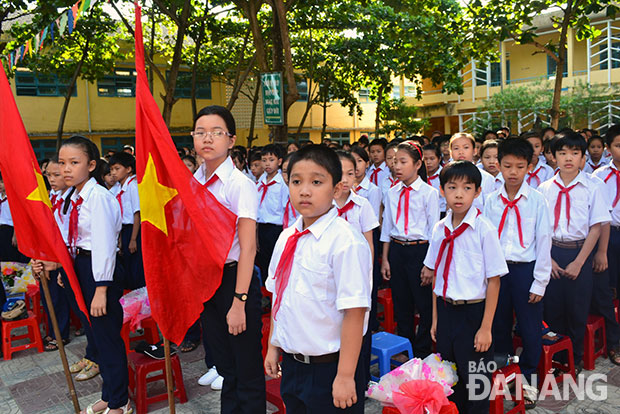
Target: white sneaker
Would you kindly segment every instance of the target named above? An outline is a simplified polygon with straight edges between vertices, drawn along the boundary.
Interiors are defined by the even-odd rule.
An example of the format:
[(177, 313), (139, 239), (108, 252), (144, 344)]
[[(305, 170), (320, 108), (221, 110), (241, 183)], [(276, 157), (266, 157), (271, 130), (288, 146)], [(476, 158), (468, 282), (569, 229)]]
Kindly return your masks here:
[(219, 376), (215, 366), (211, 368), (210, 368), (207, 373), (200, 377), (198, 381), (198, 384), (202, 386), (207, 386), (212, 384)]
[(211, 384), (211, 389), (216, 391), (221, 390), (223, 386), (223, 382), (224, 378), (222, 376), (218, 376)]

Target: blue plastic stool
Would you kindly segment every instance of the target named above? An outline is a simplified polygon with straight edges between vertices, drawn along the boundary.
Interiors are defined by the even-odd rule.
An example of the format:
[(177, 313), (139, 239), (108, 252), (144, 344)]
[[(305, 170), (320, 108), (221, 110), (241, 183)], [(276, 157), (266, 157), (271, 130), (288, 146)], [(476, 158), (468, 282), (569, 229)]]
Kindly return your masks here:
[[(371, 355), (374, 355), (378, 357), (380, 376), (382, 376), (391, 371), (391, 364), (397, 365), (401, 365), (401, 363), (391, 359), (391, 357), (404, 351), (408, 352), (409, 359), (414, 358), (410, 341), (406, 338), (402, 337), (386, 332), (378, 332), (372, 336)], [(371, 375), (371, 379), (378, 382), (380, 378)], [(378, 362), (372, 362), (371, 366), (377, 363)]]

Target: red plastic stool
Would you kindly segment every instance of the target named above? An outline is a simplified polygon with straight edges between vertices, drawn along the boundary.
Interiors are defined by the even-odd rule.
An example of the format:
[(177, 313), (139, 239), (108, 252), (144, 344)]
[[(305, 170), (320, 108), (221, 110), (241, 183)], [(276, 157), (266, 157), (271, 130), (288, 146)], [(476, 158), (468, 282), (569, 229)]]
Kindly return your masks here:
[(382, 414), (400, 414), (400, 412), (397, 408), (391, 407), (383, 407)]
[(265, 359), (268, 347), (270, 328), (271, 318), (270, 314), (264, 314), (262, 317), (262, 330), (261, 332), (262, 336), (261, 340), (263, 361)]
[[(128, 356), (129, 380), (129, 393), (136, 405), (136, 410), (137, 414), (146, 414), (148, 405), (167, 399), (167, 392), (149, 397), (147, 395), (147, 384), (155, 381), (164, 380), (166, 383), (165, 366), (165, 360), (157, 360), (136, 352), (131, 352)], [(180, 403), (187, 403), (187, 397), (184, 385), (180, 361), (178, 355), (171, 355), (171, 361), (173, 376), (173, 381), (176, 385), (174, 392), (174, 396), (179, 399)], [(149, 374), (160, 371), (162, 373), (152, 376), (148, 376)]]
[(41, 294), (39, 290), (34, 293), (31, 291), (26, 291), (25, 296), (26, 309), (32, 312), (36, 317), (39, 324), (43, 324), (47, 325), (47, 318), (44, 311), (41, 300)]
[(584, 365), (584, 369), (589, 370), (594, 370), (595, 366), (595, 360), (600, 356), (606, 356), (607, 352), (605, 328), (605, 322), (603, 317), (589, 314), (586, 326), (586, 334), (584, 340), (584, 354), (583, 359)]
[[(12, 353), (31, 348), (36, 347), (39, 353), (44, 352), (44, 349), (39, 325), (36, 317), (34, 313), (29, 311), (26, 319), (11, 321), (2, 321), (2, 333), (3, 343), (2, 347), (4, 359), (9, 361), (12, 357)], [(18, 335), (10, 335), (13, 329), (21, 328), (22, 327), (27, 327), (28, 332), (26, 334)], [(15, 346), (11, 346), (13, 341), (23, 340), (21, 339), (29, 339), (29, 343)]]
[(377, 313), (377, 317), (383, 317), (383, 320), (380, 324), (386, 332), (395, 333), (396, 329), (396, 324), (394, 318), (394, 309), (391, 289), (387, 288), (388, 289), (382, 289), (378, 291), (378, 303), (383, 304), (384, 311)]
[[(549, 373), (552, 368), (556, 368), (561, 370), (562, 374), (556, 377), (556, 384), (563, 382), (564, 376), (567, 374), (576, 379), (574, 364), (574, 359), (572, 341), (567, 337), (563, 337), (551, 345), (544, 345), (538, 367), (538, 372), (539, 386), (543, 384), (545, 376)], [(564, 364), (553, 360), (553, 356), (562, 351), (567, 351), (568, 355), (568, 363)]]
[(273, 413), (286, 414), (286, 409), (282, 400), (280, 392), (280, 388), (281, 378), (276, 379), (271, 379), (266, 382), (266, 400), (276, 406), (278, 410)]
[(523, 342), (521, 337), (516, 335), (514, 335), (513, 338), (513, 350), (515, 353), (516, 356), (516, 350), (517, 352), (518, 348), (523, 348)]
[[(506, 414), (514, 414), (518, 413), (525, 414), (525, 405), (523, 397), (523, 387), (521, 373), (519, 366), (516, 364), (511, 364), (494, 372), (492, 377), (493, 381), (493, 391), (494, 399), (490, 399), (490, 409), (489, 414), (504, 414), (504, 397), (505, 393), (504, 388), (500, 389), (500, 386), (509, 384), (515, 381), (515, 389), (514, 394), (511, 394), (513, 400), (516, 404), (513, 408), (506, 412)], [(501, 382), (497, 375), (502, 374), (504, 378), (504, 382)]]
[(160, 340), (158, 329), (156, 324), (152, 317), (148, 317), (140, 322), (140, 325), (145, 332), (141, 335), (130, 338), (130, 326), (129, 322), (124, 323), (121, 331), (121, 335), (125, 343), (126, 351), (129, 355), (130, 349), (130, 343), (143, 340), (150, 344), (157, 344)]

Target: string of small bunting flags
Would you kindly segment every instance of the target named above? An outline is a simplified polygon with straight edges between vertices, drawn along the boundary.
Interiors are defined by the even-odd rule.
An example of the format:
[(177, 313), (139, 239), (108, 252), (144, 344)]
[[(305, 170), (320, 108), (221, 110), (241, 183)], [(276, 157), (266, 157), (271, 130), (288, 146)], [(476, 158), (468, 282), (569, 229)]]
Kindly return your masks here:
[(79, 18), (85, 11), (89, 11), (94, 3), (90, 0), (78, 1), (72, 7), (62, 12), (56, 20), (21, 46), (3, 57), (8, 61), (9, 71), (27, 55), (31, 56), (42, 49), (47, 39), (53, 43), (55, 39), (63, 36), (65, 32), (72, 33), (76, 25)]

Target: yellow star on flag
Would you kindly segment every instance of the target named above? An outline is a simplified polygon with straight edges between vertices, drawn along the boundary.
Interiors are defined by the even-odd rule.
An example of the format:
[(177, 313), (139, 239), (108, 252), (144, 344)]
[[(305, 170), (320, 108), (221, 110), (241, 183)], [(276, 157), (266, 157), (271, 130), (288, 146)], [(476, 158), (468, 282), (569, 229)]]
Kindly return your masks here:
[(167, 203), (175, 197), (178, 193), (176, 189), (164, 186), (158, 181), (156, 168), (150, 153), (142, 180), (138, 186), (139, 190), (141, 219), (142, 222), (149, 222), (165, 234), (168, 235), (165, 213), (165, 207)]
[(37, 187), (27, 196), (27, 200), (34, 201), (41, 201), (51, 209), (52, 207), (51, 202), (49, 198), (48, 192), (46, 188), (44, 179), (41, 173), (40, 173), (33, 167), (37, 183)]

